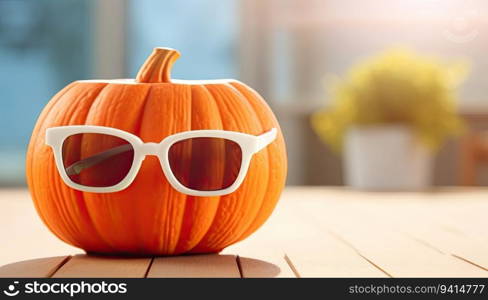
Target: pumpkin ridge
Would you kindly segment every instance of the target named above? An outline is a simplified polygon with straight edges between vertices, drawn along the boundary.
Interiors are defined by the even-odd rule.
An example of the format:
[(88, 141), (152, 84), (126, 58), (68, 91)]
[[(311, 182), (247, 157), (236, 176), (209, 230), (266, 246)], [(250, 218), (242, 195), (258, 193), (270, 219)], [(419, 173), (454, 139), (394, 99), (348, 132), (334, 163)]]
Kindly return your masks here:
[[(172, 255), (176, 249), (178, 245), (181, 233), (181, 226), (183, 222), (185, 216), (187, 204), (188, 195), (184, 195), (184, 199), (180, 199), (183, 201), (183, 214), (180, 220), (177, 221), (179, 222), (178, 226), (168, 226), (169, 236), (170, 237), (172, 236), (171, 231), (177, 231), (176, 236), (177, 235), (174, 239), (174, 247), (170, 247), (173, 240), (170, 238), (167, 240), (171, 242), (168, 245), (168, 251)], [(189, 97), (184, 101), (188, 101), (190, 106), (188, 114), (189, 114), (188, 123), (190, 131), (192, 127), (192, 120), (191, 116), (192, 108), (192, 92), (191, 87), (188, 87), (189, 93)], [(178, 214), (178, 209), (173, 207), (174, 201), (170, 201), (171, 212), (172, 218), (169, 218), (168, 222), (175, 219)], [(171, 58), (169, 56), (165, 58), (168, 60)], [(178, 230), (175, 230), (175, 228), (178, 228)]]
[(152, 86), (148, 84), (148, 88), (143, 100), (143, 104), (142, 104), (140, 116), (137, 123), (136, 128), (135, 128), (133, 133), (140, 138), (142, 124), (142, 120), (144, 119), (146, 104), (147, 106), (148, 99), (150, 95), (152, 90)]
[[(271, 195), (270, 199), (275, 199), (273, 203), (267, 201), (263, 202), (262, 210), (255, 221), (247, 231), (241, 236), (240, 240), (241, 240), (248, 236), (258, 229), (269, 217), (277, 204), (280, 198), (282, 187), (285, 183), (286, 179), (286, 173), (287, 167), (285, 142), (282, 135), (281, 130), (277, 138), (275, 146), (270, 145), (271, 147), (267, 149), (269, 162), (271, 166), (275, 160), (278, 162), (283, 163), (282, 170), (284, 172), (283, 181), (280, 183), (281, 187), (277, 189), (272, 184), (270, 192), (268, 189), (268, 197)], [(256, 107), (261, 107), (263, 111), (259, 114), (259, 118), (268, 122), (270, 126), (280, 128), (278, 121), (276, 119), (272, 113), (271, 109), (266, 102), (256, 91), (240, 82), (236, 81), (229, 84), (240, 90), (242, 94), (248, 94), (249, 96), (245, 98), (250, 102), (251, 106)], [(281, 148), (284, 152), (282, 157), (273, 157), (273, 148)], [(280, 182), (270, 176), (271, 182)]]
[(30, 190), (31, 197), (37, 212), (38, 212), (41, 219), (50, 231), (54, 233), (50, 224), (49, 225), (41, 210), (37, 201), (34, 201), (36, 186), (36, 182), (32, 179), (33, 169), (33, 159), (32, 155), (39, 132), (43, 126), (45, 120), (63, 96), (74, 87), (74, 84), (72, 83), (64, 89), (57, 94), (53, 100), (49, 101), (48, 106), (44, 109), (46, 110), (41, 112), (30, 139), (29, 143), (27, 156), (28, 162), (26, 165), (26, 173), (27, 181), (28, 185), (32, 187)]
[[(151, 85), (147, 85), (148, 87), (145, 95), (143, 100), (143, 104), (141, 108), (141, 112), (138, 119), (136, 127), (133, 133), (140, 138), (141, 138), (142, 123), (143, 121), (146, 110), (146, 106), (150, 97), (152, 91), (152, 87)], [(138, 245), (140, 245), (139, 249), (142, 253), (144, 251), (144, 247), (143, 244), (144, 239), (141, 235), (141, 231), (139, 227), (136, 234), (136, 236), (138, 240)]]
[[(66, 234), (59, 234), (60, 238), (64, 241), (75, 246), (79, 244), (77, 240), (72, 238), (74, 236), (72, 228), (66, 225), (70, 222), (65, 218), (66, 213), (65, 209), (60, 205), (59, 201), (53, 201), (52, 207), (53, 206), (57, 212), (58, 217), (62, 223), (60, 233), (64, 232)], [(51, 182), (57, 181), (52, 177), (56, 170), (56, 166), (52, 163), (48, 168), (49, 178)], [(57, 189), (54, 184), (51, 188), (51, 193), (53, 193), (56, 199), (62, 198), (58, 189)]]
[[(78, 231), (75, 227), (74, 228), (69, 220), (74, 220), (77, 218), (72, 218), (65, 205), (64, 204), (64, 200), (59, 201), (52, 201), (51, 205), (54, 207), (58, 216), (62, 221), (61, 231), (64, 231), (68, 234), (62, 236), (65, 237), (61, 240), (69, 240), (69, 243), (77, 245), (80, 244), (74, 237)], [(59, 175), (56, 171), (56, 167), (54, 163), (49, 164), (50, 171), (48, 172), (48, 176), (55, 176), (49, 181), (54, 182), (60, 181)], [(51, 192), (55, 194), (55, 199), (64, 199), (63, 195), (63, 191), (58, 189), (56, 183), (50, 187)], [(81, 97), (76, 99), (75, 100), (75, 104), (66, 104), (68, 105), (77, 106), (75, 105), (85, 97)], [(62, 124), (66, 123), (64, 118), (62, 118), (56, 122)], [(55, 114), (55, 118), (60, 113), (55, 110), (49, 112)], [(58, 104), (62, 104), (62, 100), (60, 100)], [(55, 105), (53, 109), (57, 107)], [(52, 174), (57, 174), (58, 178), (57, 176)], [(94, 99), (97, 97), (95, 95)], [(64, 99), (63, 97), (60, 99)]]
[[(252, 228), (265, 202), (266, 196), (268, 194), (270, 183), (270, 175), (268, 170), (268, 175), (266, 179), (266, 189), (261, 198), (259, 206), (256, 211), (253, 218), (246, 227), (241, 235), (231, 242), (232, 244), (243, 239), (243, 236), (247, 236), (246, 234), (250, 228)], [(248, 102), (251, 107), (253, 108), (252, 111), (255, 115), (259, 123), (261, 128), (266, 131), (271, 128), (266, 128), (265, 124), (264, 124), (247, 97), (238, 89), (230, 83), (227, 85), (236, 92), (242, 100)], [(266, 161), (268, 165), (268, 169), (271, 170), (272, 166), (271, 165), (271, 161), (269, 158), (270, 154), (268, 149), (261, 149), (266, 151)]]
[[(188, 252), (191, 252), (201, 247), (201, 243), (206, 239), (210, 232), (210, 231), (214, 224), (217, 220), (216, 218), (220, 209), (221, 209), (222, 197), (220, 196), (219, 195), (215, 201), (218, 201), (217, 207), (213, 216), (212, 221), (208, 227), (206, 233), (202, 235), (202, 236), (199, 241), (195, 243), (194, 247), (188, 249)], [(211, 92), (206, 85), (201, 85), (203, 89), (207, 91), (210, 100), (211, 99), (216, 105), (216, 100), (214, 96)], [(216, 107), (218, 111), (220, 116), (222, 115), (221, 112), (220, 108), (217, 104)]]
[[(187, 198), (184, 216), (182, 221), (179, 241), (175, 249), (176, 253), (186, 252), (198, 245), (208, 231), (211, 225), (213, 220), (209, 222), (205, 222), (205, 228), (200, 224), (197, 226), (192, 225), (198, 221), (192, 216), (201, 217), (204, 210), (206, 215), (213, 210), (213, 219), (215, 217), (218, 206), (219, 196), (203, 197), (188, 196)], [(215, 111), (219, 109), (213, 97), (207, 89), (202, 85), (192, 85), (191, 89), (192, 93), (191, 130), (209, 129), (222, 129), (222, 122), (219, 115), (216, 113), (212, 118), (206, 117), (206, 123), (213, 124), (218, 117), (218, 126), (214, 127), (215, 125), (201, 124), (199, 118), (201, 111), (197, 111), (196, 110), (196, 106), (201, 110), (201, 107), (213, 107)], [(217, 200), (216, 206), (211, 202), (216, 202)], [(197, 231), (194, 227), (200, 227)], [(198, 119), (194, 122), (194, 118)]]
[[(213, 228), (216, 226), (215, 223), (220, 220), (216, 218), (219, 214), (219, 212), (223, 209), (221, 203), (222, 205), (222, 198), (225, 196), (220, 196), (218, 206), (214, 215), (213, 220), (210, 225), (206, 233), (195, 247), (188, 251), (192, 251), (196, 250), (196, 252), (205, 252), (211, 249), (213, 249), (214, 245), (208, 245), (208, 243), (207, 239), (209, 239), (211, 235), (213, 235), (215, 230)], [(217, 103), (216, 98), (213, 92), (206, 85), (202, 85), (208, 92), (215, 103)], [(217, 110), (219, 111), (219, 115), (222, 116), (222, 111), (221, 107), (217, 104)], [(201, 246), (202, 242), (206, 242), (207, 245), (203, 246), (204, 247)], [(225, 130), (224, 125), (221, 129)]]
[[(79, 245), (78, 241), (74, 237), (78, 231), (72, 226), (72, 222), (69, 222), (69, 220), (75, 220), (71, 216), (63, 202), (64, 200), (54, 201), (52, 203), (58, 213), (58, 218), (62, 219), (63, 229), (69, 234), (69, 238), (64, 237), (69, 240), (76, 245)], [(56, 182), (59, 180), (59, 176), (56, 172), (56, 164), (49, 164), (50, 169), (49, 175), (55, 177), (50, 177), (52, 182)], [(64, 199), (62, 189), (61, 191), (55, 183), (50, 188), (54, 194), (56, 199)], [(68, 113), (65, 113), (57, 122), (65, 125)], [(78, 102), (85, 97), (79, 97), (74, 100), (74, 104), (70, 103), (65, 105), (76, 107)], [(56, 113), (54, 117), (55, 119), (62, 114), (58, 111), (53, 111), (53, 113)], [(65, 101), (69, 101), (69, 99)]]
[[(111, 249), (114, 249), (112, 245), (105, 240), (99, 233), (93, 222), (88, 209), (87, 209), (85, 197), (83, 192), (74, 190), (73, 193), (77, 199), (79, 199), (81, 207), (77, 207), (87, 213), (85, 216), (80, 216), (86, 223), (90, 228), (92, 233), (96, 234), (96, 237), (101, 241), (105, 243), (105, 246)], [(105, 84), (96, 94), (96, 95), (91, 102), (85, 114), (80, 122), (81, 124), (85, 124), (88, 116), (94, 104), (102, 93), (110, 84)], [(70, 212), (69, 214), (70, 209), (64, 211), (71, 219), (77, 219), (72, 217)], [(66, 209), (64, 204), (62, 206)], [(72, 123), (69, 120), (68, 123)], [(65, 197), (60, 197), (63, 199)], [(74, 236), (79, 235), (75, 234)], [(72, 105), (75, 106), (77, 105)]]
[[(231, 218), (227, 227), (220, 232), (219, 237), (214, 240), (212, 244), (215, 245), (220, 245), (222, 248), (227, 246), (233, 242), (230, 242), (238, 237), (232, 239), (232, 236), (236, 235), (237, 232), (245, 233), (245, 228), (241, 228), (246, 224), (243, 224), (242, 219), (235, 218)], [(259, 125), (260, 131), (262, 131), (262, 128), (258, 118), (252, 106), (248, 103), (247, 99), (243, 99), (242, 94), (236, 92), (234, 88), (230, 84), (221, 85), (219, 90), (222, 94), (222, 97), (234, 97), (234, 101), (241, 104), (246, 107), (250, 118), (254, 117), (255, 120)], [(251, 201), (249, 195), (250, 192), (246, 189), (241, 192), (243, 194), (240, 196), (246, 200), (239, 208), (241, 211), (245, 206), (248, 214), (253, 211), (254, 203), (254, 196)], [(223, 105), (231, 115), (233, 120), (239, 120), (236, 114), (234, 114), (235, 109), (229, 102), (224, 101)], [(256, 207), (255, 215), (252, 219), (250, 216), (246, 222), (248, 225), (252, 224), (253, 220), (257, 214), (258, 211)], [(253, 129), (249, 125), (245, 125), (252, 133)], [(249, 173), (252, 167), (255, 162), (251, 161)], [(263, 199), (265, 196), (265, 189), (263, 189)], [(227, 93), (231, 93), (232, 96), (227, 96)], [(241, 127), (237, 122), (236, 127)], [(248, 123), (247, 118), (244, 123)], [(231, 197), (231, 195), (226, 195), (227, 197)], [(258, 178), (254, 179), (258, 181)], [(254, 132), (257, 133), (262, 133), (260, 132)]]
[[(163, 254), (167, 255), (174, 250), (178, 241), (172, 235), (175, 231), (170, 226), (179, 224), (179, 220), (171, 219), (174, 215), (178, 218), (182, 217), (184, 212), (184, 197), (171, 187), (169, 183), (164, 177), (159, 163), (151, 159), (152, 168), (146, 168), (150, 173), (158, 172), (158, 175), (155, 174), (141, 173), (142, 179), (148, 176), (147, 180), (153, 180), (156, 185), (154, 191), (148, 192), (147, 199), (141, 199), (147, 201), (151, 208), (151, 213), (141, 206), (141, 213), (145, 218), (144, 222), (141, 222), (141, 228), (144, 228), (145, 248), (145, 253)], [(163, 138), (174, 133), (175, 130), (184, 131), (188, 126), (186, 125), (188, 120), (183, 114), (187, 113), (188, 103), (183, 101), (189, 96), (185, 93), (190, 92), (189, 87), (176, 87), (165, 83), (164, 85), (154, 86), (149, 100), (146, 104), (145, 110), (147, 114), (142, 122), (141, 137), (147, 142), (158, 142)], [(156, 176), (159, 181), (155, 182), (153, 175)], [(184, 92), (184, 95), (179, 96), (180, 92)], [(161, 101), (161, 99), (167, 99), (170, 101)], [(152, 187), (145, 185), (148, 190)], [(172, 118), (172, 112), (176, 115)], [(154, 126), (160, 123), (160, 127)]]
[[(136, 236), (139, 241), (139, 247), (142, 253), (146, 253), (153, 251), (156, 253), (162, 253), (163, 234), (162, 230), (158, 230), (158, 220), (162, 220), (162, 212), (164, 204), (160, 198), (164, 196), (156, 197), (152, 190), (146, 198), (143, 193), (139, 197), (138, 201), (144, 201), (155, 202), (149, 205), (154, 205), (152, 214), (150, 215), (155, 219), (148, 223), (149, 216), (144, 216), (144, 222), (139, 222), (136, 228), (137, 232)], [(142, 108), (140, 121), (137, 135), (145, 142), (158, 142), (152, 138), (152, 132), (146, 133), (145, 119), (150, 119), (153, 114), (161, 114), (160, 108), (158, 106), (157, 110), (152, 107), (155, 101), (152, 97), (157, 98), (161, 92), (160, 87), (149, 85), (152, 89), (146, 94), (146, 98), (144, 100), (144, 107)], [(141, 166), (140, 173), (138, 176), (146, 176), (143, 172), (147, 163), (152, 161), (145, 160)], [(146, 208), (139, 205), (136, 213), (143, 216)], [(152, 238), (148, 238), (148, 232), (151, 232), (156, 235)], [(159, 227), (164, 227), (163, 222), (161, 222)], [(154, 248), (155, 250), (150, 250)]]
[[(158, 249), (161, 249), (163, 253), (167, 253), (169, 249), (169, 245), (170, 241), (168, 241), (169, 231), (170, 231), (169, 227), (170, 221), (170, 211), (171, 201), (169, 201), (163, 198), (161, 201), (161, 207), (163, 207), (162, 212), (162, 216), (166, 210), (166, 218), (163, 218), (164, 222), (163, 223), (163, 234), (161, 235), (160, 242), (160, 248)], [(171, 100), (173, 97), (174, 92), (171, 88)], [(151, 70), (151, 77), (154, 70), (152, 68)], [(175, 125), (173, 123), (173, 128), (170, 129), (173, 131)], [(171, 108), (174, 109), (174, 107)]]
[[(105, 243), (105, 245), (104, 246), (109, 248), (113, 250), (116, 249), (106, 240), (105, 240), (98, 230), (98, 229), (95, 225), (86, 204), (85, 193), (80, 191), (75, 191), (80, 193), (79, 200), (82, 207), (81, 208), (85, 213), (86, 218), (84, 218), (93, 231), (101, 241)], [(90, 105), (88, 109), (83, 122), (81, 123), (85, 124), (89, 114), (94, 104), (102, 93), (110, 84), (106, 84), (98, 93)]]
[(189, 214), (192, 207), (190, 206), (188, 202), (193, 201), (195, 197), (191, 196), (188, 195), (185, 200), (185, 208), (180, 226), (180, 231), (178, 235), (178, 239), (175, 248), (175, 253), (181, 252), (179, 250), (183, 247), (182, 245), (185, 241), (183, 240), (188, 233), (183, 231), (183, 230), (187, 229), (183, 227), (184, 223), (184, 221)]
[[(242, 209), (250, 210), (252, 205), (247, 198), (249, 191), (242, 189), (243, 185), (240, 190), (232, 194), (226, 195), (220, 198), (220, 201), (226, 200), (226, 206), (222, 207), (220, 204), (216, 214), (218, 217), (219, 224), (213, 223), (202, 241), (206, 244), (203, 248), (198, 247), (194, 250), (200, 250), (221, 249), (228, 245), (228, 240), (232, 238), (236, 231), (241, 231), (240, 225), (241, 221), (239, 217), (229, 215), (236, 213), (243, 214)], [(258, 130), (249, 124), (249, 120), (241, 115), (234, 112), (238, 109), (231, 104), (234, 103), (240, 107), (247, 106), (247, 116), (252, 118), (252, 110), (251, 106), (237, 98), (233, 91), (225, 85), (214, 85), (207, 88), (217, 102), (220, 113), (223, 117), (223, 110), (225, 110), (226, 119), (228, 126), (223, 130), (237, 130), (242, 132), (253, 133)], [(235, 202), (233, 197), (237, 197)], [(232, 100), (226, 100), (232, 97)], [(230, 97), (229, 93), (233, 94)], [(218, 235), (215, 234), (218, 230)]]
[[(54, 191), (57, 199), (64, 199), (61, 201), (53, 201), (59, 216), (59, 217), (63, 219), (63, 223), (71, 224), (71, 222), (66, 222), (66, 216), (68, 216), (68, 219), (72, 221), (77, 219), (70, 216), (72, 215), (69, 211), (64, 204), (65, 199), (64, 194), (62, 190), (57, 190), (55, 185), (53, 185), (49, 188)], [(73, 234), (73, 232), (80, 232), (77, 228), (73, 229), (73, 227), (69, 226), (64, 226), (66, 231), (67, 230), (71, 232), (70, 237), (71, 239), (79, 234)], [(52, 170), (48, 172), (48, 175), (53, 174), (58, 174), (55, 164), (49, 166)], [(60, 184), (64, 184), (60, 178), (55, 177), (50, 181), (55, 182), (59, 181)], [(63, 124), (67, 122), (63, 119), (57, 122)], [(93, 98), (92, 104), (98, 96), (98, 92)], [(106, 85), (105, 85), (100, 89), (100, 93), (104, 89)], [(77, 101), (82, 101), (83, 97), (79, 98), (81, 99), (77, 99)], [(63, 240), (66, 239), (65, 235), (64, 238), (60, 238)], [(81, 244), (77, 242), (73, 244)], [(53, 110), (48, 113), (53, 113)], [(60, 235), (56, 234), (58, 237)], [(77, 106), (72, 104), (70, 105)], [(79, 226), (74, 226), (77, 227)]]
[[(162, 227), (161, 234), (158, 238), (158, 249), (163, 253), (167, 253), (169, 248), (168, 243), (169, 230), (170, 216), (169, 218), (170, 212), (170, 201), (167, 201), (167, 193), (171, 193), (171, 191), (167, 191), (162, 196), (161, 194), (159, 202), (161, 209), (160, 213), (158, 216), (160, 222), (162, 219)], [(158, 220), (156, 219), (153, 226), (158, 227)], [(173, 91), (171, 88), (171, 98), (173, 98)], [(153, 70), (151, 68), (151, 76)], [(170, 129), (173, 130), (173, 128)]]
[[(131, 85), (118, 86), (113, 84), (108, 84), (106, 93), (101, 93), (93, 103), (87, 115), (85, 124), (101, 125), (118, 128), (121, 124), (120, 119), (124, 117), (125, 108), (119, 102), (130, 103), (131, 92), (135, 94), (141, 91), (138, 101), (138, 105), (131, 106), (132, 109), (137, 109), (140, 111), (131, 115), (131, 124), (130, 129), (120, 128), (133, 133), (134, 128), (138, 127), (138, 122), (140, 118), (142, 103), (146, 104), (149, 88), (149, 86), (138, 88)], [(122, 234), (120, 228), (109, 227), (112, 232), (106, 230), (104, 227), (108, 220), (115, 220), (112, 223), (122, 219), (121, 214), (116, 212), (119, 208), (119, 204), (113, 197), (112, 193), (105, 194), (101, 193), (94, 194), (90, 193), (84, 193), (84, 198), (88, 212), (94, 226), (104, 242), (112, 248), (117, 249), (117, 253), (135, 251), (141, 245), (133, 243), (128, 249), (126, 238), (119, 238)], [(98, 204), (103, 207), (104, 216), (97, 212), (97, 208)], [(126, 233), (132, 237), (136, 237), (134, 230)], [(114, 117), (114, 114), (119, 115), (119, 119)], [(101, 109), (111, 109), (106, 112)], [(138, 223), (127, 221), (133, 224)], [(121, 208), (120, 209), (125, 210), (128, 208)], [(132, 207), (136, 205), (131, 203)]]

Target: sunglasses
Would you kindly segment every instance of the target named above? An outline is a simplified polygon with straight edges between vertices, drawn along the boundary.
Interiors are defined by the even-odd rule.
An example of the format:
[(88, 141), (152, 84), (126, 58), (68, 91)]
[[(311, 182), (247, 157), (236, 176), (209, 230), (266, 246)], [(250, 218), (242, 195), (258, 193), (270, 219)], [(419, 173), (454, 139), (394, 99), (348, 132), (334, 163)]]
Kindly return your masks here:
[(182, 193), (195, 196), (217, 196), (232, 193), (241, 185), (247, 173), (252, 156), (273, 142), (278, 134), (276, 128), (258, 136), (233, 131), (215, 130), (198, 130), (182, 132), (166, 137), (159, 143), (145, 143), (138, 137), (125, 131), (109, 127), (82, 125), (53, 127), (46, 130), (46, 142), (53, 150), (58, 171), (66, 184), (74, 189), (87, 192), (106, 193), (121, 191), (129, 186), (135, 178), (146, 155), (154, 155), (158, 157), (164, 174), (173, 188)]

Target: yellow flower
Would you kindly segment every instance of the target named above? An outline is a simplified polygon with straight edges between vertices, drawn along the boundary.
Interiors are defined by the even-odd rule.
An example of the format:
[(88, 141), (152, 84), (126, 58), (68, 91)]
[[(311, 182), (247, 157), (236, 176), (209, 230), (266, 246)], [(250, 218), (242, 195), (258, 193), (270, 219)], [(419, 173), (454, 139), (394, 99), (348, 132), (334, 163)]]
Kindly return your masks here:
[(336, 151), (341, 151), (344, 133), (352, 126), (362, 126), (384, 124), (403, 124), (411, 127), (421, 142), (433, 150), (437, 149), (447, 137), (460, 133), (463, 128), (463, 124), (456, 112), (456, 89), (466, 76), (468, 69), (466, 63), (446, 64), (435, 59), (419, 56), (407, 50), (395, 49), (386, 52), (362, 63), (350, 70), (346, 78), (337, 82), (333, 87), (333, 102), (331, 107), (325, 108), (315, 113), (311, 120), (312, 126), (320, 137)]

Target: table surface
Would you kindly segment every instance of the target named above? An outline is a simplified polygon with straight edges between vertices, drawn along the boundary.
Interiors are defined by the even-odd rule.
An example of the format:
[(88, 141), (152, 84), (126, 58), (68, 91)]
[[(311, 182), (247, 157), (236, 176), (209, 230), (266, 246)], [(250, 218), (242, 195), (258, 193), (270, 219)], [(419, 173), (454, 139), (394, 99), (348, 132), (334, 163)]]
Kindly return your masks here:
[(264, 226), (249, 238), (226, 249), (220, 254), (170, 257), (124, 258), (87, 256), (80, 250), (67, 245), (55, 238), (45, 227), (35, 212), (26, 190), (0, 190), (0, 235), (3, 241), (0, 250), (0, 277), (488, 277), (488, 189), (474, 188), (445, 188), (423, 193), (361, 192), (342, 188), (308, 187), (287, 187), (274, 213)]

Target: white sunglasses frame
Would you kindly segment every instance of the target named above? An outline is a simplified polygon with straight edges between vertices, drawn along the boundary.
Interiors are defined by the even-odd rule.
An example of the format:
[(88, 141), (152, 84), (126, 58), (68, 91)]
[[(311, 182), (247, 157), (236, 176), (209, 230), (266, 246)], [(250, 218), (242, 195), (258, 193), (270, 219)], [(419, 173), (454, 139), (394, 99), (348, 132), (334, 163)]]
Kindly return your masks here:
[[(47, 145), (51, 147), (54, 153), (55, 162), (59, 173), (65, 184), (74, 189), (86, 192), (101, 193), (109, 193), (121, 191), (128, 187), (135, 179), (146, 156), (151, 155), (157, 156), (160, 162), (163, 172), (171, 186), (176, 190), (184, 194), (195, 196), (219, 196), (229, 194), (237, 190), (244, 180), (247, 173), (253, 155), (266, 147), (276, 139), (277, 133), (277, 129), (273, 128), (262, 135), (256, 136), (239, 132), (220, 130), (197, 130), (180, 132), (166, 137), (159, 143), (145, 143), (137, 136), (128, 132), (115, 128), (102, 126), (82, 125), (67, 126), (51, 127), (46, 130), (45, 141)], [(222, 138), (236, 142), (240, 146), (242, 154), (241, 167), (238, 175), (234, 183), (225, 189), (208, 191), (203, 191), (191, 189), (181, 184), (172, 172), (169, 162), (169, 149), (175, 143), (187, 139), (199, 137)], [(81, 185), (74, 182), (68, 176), (63, 163), (62, 152), (62, 147), (66, 138), (72, 135), (84, 133), (96, 133), (114, 136), (125, 140), (131, 144), (134, 150), (134, 154), (133, 163), (129, 171), (123, 180), (115, 185), (107, 187), (93, 187)]]

